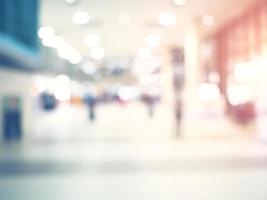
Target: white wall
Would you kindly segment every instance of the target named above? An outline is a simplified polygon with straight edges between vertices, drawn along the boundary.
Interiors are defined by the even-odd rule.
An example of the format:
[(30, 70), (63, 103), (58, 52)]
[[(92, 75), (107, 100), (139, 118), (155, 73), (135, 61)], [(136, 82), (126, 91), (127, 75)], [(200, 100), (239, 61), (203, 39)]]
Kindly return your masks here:
[(2, 132), (3, 128), (2, 123), (2, 100), (3, 96), (10, 95), (16, 95), (21, 97), (23, 106), (22, 105), (23, 113), (23, 131), (24, 137), (27, 137), (31, 131), (32, 127), (32, 119), (33, 101), (31, 93), (31, 74), (30, 74), (26, 72), (21, 72), (13, 70), (8, 70), (1, 68), (0, 69), (0, 97), (1, 101), (0, 106), (0, 125), (1, 141), (3, 136)]

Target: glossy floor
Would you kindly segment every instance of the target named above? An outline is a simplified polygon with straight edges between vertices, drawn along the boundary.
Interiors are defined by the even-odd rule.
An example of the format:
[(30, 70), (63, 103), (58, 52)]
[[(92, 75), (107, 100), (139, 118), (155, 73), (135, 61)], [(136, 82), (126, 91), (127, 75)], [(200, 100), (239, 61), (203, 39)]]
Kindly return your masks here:
[[(252, 199), (263, 200), (267, 199), (267, 145), (255, 137), (228, 137), (227, 128), (223, 130), (226, 136), (222, 138), (222, 133), (215, 137), (188, 137), (176, 138), (174, 128), (166, 110), (160, 107), (154, 119), (148, 119), (146, 113), (140, 106), (134, 105), (129, 107), (121, 107), (115, 106), (99, 108), (98, 120), (94, 125), (88, 121), (87, 112), (84, 108), (76, 108), (64, 107), (52, 113), (42, 113), (36, 121), (35, 131), (28, 140), (20, 143), (2, 143), (0, 149), (0, 199), (21, 200), (39, 199), (44, 200), (72, 199), (115, 200), (175, 200), (179, 199), (188, 200), (212, 200), (216, 199), (223, 200), (248, 200)], [(138, 114), (140, 118), (136, 117), (136, 108), (140, 108)]]

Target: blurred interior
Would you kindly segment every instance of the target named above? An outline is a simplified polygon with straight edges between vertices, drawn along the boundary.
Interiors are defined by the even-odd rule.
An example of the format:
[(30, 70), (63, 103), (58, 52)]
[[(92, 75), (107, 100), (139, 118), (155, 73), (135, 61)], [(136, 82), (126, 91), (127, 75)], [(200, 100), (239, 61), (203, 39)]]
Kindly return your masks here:
[(243, 199), (266, 199), (267, 157), (267, 94), (267, 0), (156, 0), (97, 0), (0, 0), (0, 199), (117, 199)]

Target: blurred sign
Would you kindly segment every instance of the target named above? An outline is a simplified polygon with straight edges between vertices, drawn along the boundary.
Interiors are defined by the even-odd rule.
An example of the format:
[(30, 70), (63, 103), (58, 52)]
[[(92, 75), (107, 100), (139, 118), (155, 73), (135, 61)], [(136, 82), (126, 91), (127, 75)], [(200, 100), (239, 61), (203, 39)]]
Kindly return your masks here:
[(19, 47), (27, 49), (31, 51), (37, 51), (38, 47), (38, 39), (37, 35), (38, 23), (38, 0), (29, 0), (25, 1), (17, 0), (0, 0), (0, 39), (5, 41), (7, 41), (13, 45), (13, 43)]
[(2, 101), (3, 107), (3, 131), (5, 140), (7, 140), (20, 139), (22, 134), (22, 102), (20, 98), (21, 97), (13, 96), (5, 96)]
[(39, 0), (28, 0), (24, 1), (20, 0), (0, 0), (0, 67), (10, 67), (20, 69), (32, 69), (36, 67), (39, 60), (39, 43), (37, 34), (38, 30), (39, 12), (38, 13)]

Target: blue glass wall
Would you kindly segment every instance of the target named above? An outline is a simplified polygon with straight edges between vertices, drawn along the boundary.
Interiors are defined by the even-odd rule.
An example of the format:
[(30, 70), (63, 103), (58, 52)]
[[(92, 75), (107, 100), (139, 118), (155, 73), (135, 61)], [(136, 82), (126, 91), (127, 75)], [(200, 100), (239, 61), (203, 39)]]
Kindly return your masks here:
[[(10, 65), (14, 65), (15, 59), (10, 58), (10, 51), (7, 57), (5, 54), (8, 50), (3, 47), (10, 47), (11, 50), (13, 49), (15, 50), (14, 54), (19, 54), (27, 56), (34, 56), (38, 55), (39, 48), (37, 35), (39, 19), (39, 0), (0, 0), (0, 50), (1, 48), (0, 57), (0, 64), (12, 61)], [(19, 63), (20, 65), (23, 63)]]

